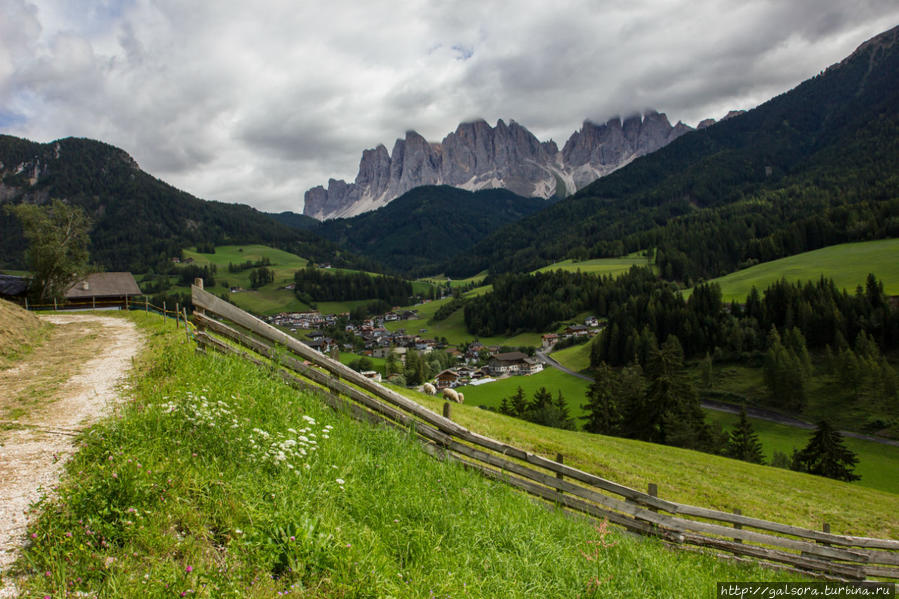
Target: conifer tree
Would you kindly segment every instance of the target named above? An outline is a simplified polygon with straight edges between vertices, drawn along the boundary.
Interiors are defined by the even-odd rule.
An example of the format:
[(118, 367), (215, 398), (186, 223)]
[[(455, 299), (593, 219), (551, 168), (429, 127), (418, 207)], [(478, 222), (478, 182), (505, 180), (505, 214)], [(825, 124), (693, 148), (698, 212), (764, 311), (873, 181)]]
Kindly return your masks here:
[(837, 431), (826, 421), (821, 421), (804, 449), (794, 454), (792, 468), (796, 470), (849, 482), (861, 479), (853, 471), (858, 459), (854, 453), (846, 447), (841, 434)]
[(614, 435), (621, 432), (621, 415), (616, 397), (619, 391), (619, 380), (614, 370), (607, 363), (602, 362), (594, 372), (594, 381), (590, 386), (586, 396), (588, 402), (581, 407), (588, 413), (582, 419), (586, 420), (584, 428), (588, 432), (600, 434)]
[(725, 449), (725, 454), (729, 457), (759, 464), (763, 463), (762, 446), (754, 429), (748, 420), (745, 408), (740, 411), (740, 417), (736, 427), (731, 431), (727, 445)]
[(528, 409), (528, 403), (523, 390), (519, 385), (515, 394), (510, 400), (511, 406), (511, 415), (518, 417), (523, 417), (526, 413)]

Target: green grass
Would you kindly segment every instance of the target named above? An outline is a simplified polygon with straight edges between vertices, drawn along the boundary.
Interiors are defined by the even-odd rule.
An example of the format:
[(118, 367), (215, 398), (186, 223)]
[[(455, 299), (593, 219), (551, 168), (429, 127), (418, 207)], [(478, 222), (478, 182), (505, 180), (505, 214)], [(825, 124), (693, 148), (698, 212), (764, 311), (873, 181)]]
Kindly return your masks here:
[(580, 406), (586, 402), (585, 396), (590, 383), (552, 368), (545, 368), (542, 372), (527, 376), (513, 376), (493, 382), (475, 386), (465, 386), (458, 388), (465, 394), (465, 401), (467, 405), (478, 406), (482, 405), (492, 408), (498, 408), (504, 396), (509, 397), (515, 394), (519, 385), (523, 390), (527, 398), (532, 399), (534, 394), (540, 387), (544, 387), (552, 393), (554, 398), (560, 390), (568, 403), (571, 415), (577, 417), (584, 413)]
[(577, 372), (583, 371), (589, 369), (590, 365), (590, 361), (591, 343), (588, 342), (580, 345), (576, 345), (557, 351), (551, 353), (550, 357), (566, 367)]
[[(383, 326), (392, 332), (403, 328), (410, 334), (417, 334), (420, 329), (428, 329), (424, 335), (430, 338), (446, 337), (449, 344), (456, 345), (474, 340), (476, 336), (468, 332), (464, 322), (464, 313), (463, 309), (456, 310), (452, 315), (442, 321), (432, 321), (433, 316), (442, 305), (449, 302), (451, 297), (422, 304), (400, 308), (400, 310), (417, 310), (419, 318), (415, 319), (388, 322)], [(497, 336), (478, 338), (480, 342), (486, 345), (531, 346), (540, 346), (542, 336), (538, 333), (523, 333), (510, 337)]]
[[(861, 480), (854, 484), (899, 494), (899, 479), (896, 475), (899, 470), (899, 447), (891, 446), (844, 436), (845, 445), (856, 454), (859, 460), (855, 473), (861, 476)], [(774, 452), (778, 451), (790, 456), (795, 448), (800, 450), (805, 447), (813, 431), (798, 428), (756, 419), (749, 418), (762, 443), (765, 459), (770, 462)], [(719, 423), (727, 430), (733, 428), (738, 419), (738, 415), (714, 411), (706, 411), (708, 420)]]
[(174, 597), (507, 597), (714, 597), (716, 580), (796, 580), (797, 576), (665, 548), (659, 541), (607, 531), (550, 510), (500, 483), (490, 482), (454, 463), (431, 458), (408, 433), (354, 422), (347, 415), (326, 409), (316, 397), (294, 391), (268, 372), (234, 359), (198, 354), (177, 330), (161, 331), (155, 318), (136, 315), (151, 344), (141, 355), (132, 384), (133, 399), (83, 437), (55, 495), (35, 505), (36, 519), (27, 532), (30, 541), (16, 567), (23, 596)]
[[(727, 511), (739, 508), (745, 515), (817, 529), (825, 522), (831, 523), (834, 532), (895, 539), (899, 533), (899, 495), (870, 488), (858, 483), (847, 483), (773, 467), (757, 465), (694, 451), (608, 436), (548, 428), (479, 408), (469, 397), (475, 395), (472, 388), (464, 387), (465, 404), (452, 406), (453, 420), (480, 433), (541, 455), (552, 457), (559, 453), (563, 454), (565, 463), (636, 489), (645, 490), (651, 481), (659, 486), (659, 496), (670, 500)], [(427, 406), (439, 410), (443, 400), (408, 391), (408, 395)], [(885, 477), (895, 473), (894, 469), (883, 472)]]
[(540, 268), (536, 272), (544, 272), (560, 270), (570, 272), (578, 272), (605, 275), (617, 275), (625, 273), (633, 266), (648, 266), (652, 263), (648, 257), (633, 254), (617, 258), (607, 258), (578, 261), (569, 259)]
[(760, 292), (782, 277), (792, 281), (816, 281), (822, 276), (833, 279), (838, 287), (854, 292), (858, 285), (864, 285), (867, 274), (874, 273), (884, 284), (886, 295), (899, 295), (899, 238), (875, 241), (841, 244), (820, 249), (761, 264), (732, 273), (714, 280), (720, 285), (725, 300), (744, 301), (754, 285)]
[[(483, 271), (473, 276), (463, 279), (451, 279), (451, 287), (460, 287), (468, 285), (472, 283), (479, 283), (487, 277), (487, 271)], [(420, 281), (426, 282), (430, 284), (445, 284), (448, 279), (444, 273), (430, 277), (421, 278)]]

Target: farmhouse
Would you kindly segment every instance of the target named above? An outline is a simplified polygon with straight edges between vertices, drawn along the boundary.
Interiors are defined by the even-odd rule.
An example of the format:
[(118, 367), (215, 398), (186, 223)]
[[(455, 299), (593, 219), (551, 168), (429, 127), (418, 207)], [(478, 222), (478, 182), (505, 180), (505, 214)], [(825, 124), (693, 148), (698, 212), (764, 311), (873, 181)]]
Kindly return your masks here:
[(436, 376), (435, 383), (437, 389), (451, 388), (456, 386), (460, 381), (460, 374), (452, 369), (445, 369)]
[(28, 287), (28, 279), (21, 277), (10, 275), (0, 274), (0, 298), (19, 303), (23, 303)]
[(491, 375), (495, 376), (510, 375), (527, 375), (542, 371), (543, 365), (534, 358), (530, 358), (525, 354), (517, 351), (497, 354), (492, 357), (490, 361), (489, 368)]
[(127, 307), (132, 297), (143, 295), (133, 276), (130, 272), (104, 272), (90, 274), (77, 282), (67, 291), (65, 298), (70, 305), (77, 305), (95, 307)]
[(589, 330), (587, 326), (581, 325), (574, 325), (567, 327), (564, 331), (564, 336), (568, 337), (577, 336), (583, 336), (589, 334)]

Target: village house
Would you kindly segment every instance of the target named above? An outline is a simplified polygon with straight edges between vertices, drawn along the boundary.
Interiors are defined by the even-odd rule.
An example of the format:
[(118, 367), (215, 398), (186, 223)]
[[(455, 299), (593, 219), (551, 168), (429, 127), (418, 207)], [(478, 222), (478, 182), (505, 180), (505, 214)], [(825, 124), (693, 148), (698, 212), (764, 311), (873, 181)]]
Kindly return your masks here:
[(559, 339), (559, 335), (555, 333), (550, 333), (542, 335), (542, 346), (544, 349), (552, 347)]
[(583, 325), (571, 325), (564, 330), (563, 335), (567, 338), (579, 336), (585, 336), (589, 334), (589, 330), (587, 326)]
[(18, 303), (24, 303), (28, 288), (28, 279), (21, 277), (12, 275), (0, 274), (0, 298)]
[(69, 306), (78, 306), (94, 308), (127, 308), (134, 298), (143, 295), (133, 276), (130, 272), (103, 272), (90, 274), (72, 285), (66, 293), (65, 298)]
[(493, 355), (488, 366), (491, 376), (518, 375), (524, 375), (533, 374), (542, 370), (543, 366), (538, 360), (529, 357), (521, 352), (515, 351), (513, 352), (501, 353)]
[(439, 373), (435, 378), (435, 385), (438, 389), (451, 388), (457, 386), (460, 382), (461, 377), (459, 373), (452, 369), (446, 369)]

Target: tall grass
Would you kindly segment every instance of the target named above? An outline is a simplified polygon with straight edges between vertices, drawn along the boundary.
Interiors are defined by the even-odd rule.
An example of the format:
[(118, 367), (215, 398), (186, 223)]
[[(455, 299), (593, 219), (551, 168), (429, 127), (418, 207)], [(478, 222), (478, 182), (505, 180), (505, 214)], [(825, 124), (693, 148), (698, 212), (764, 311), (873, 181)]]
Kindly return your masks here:
[[(325, 407), (313, 396), (297, 392), (266, 371), (232, 359), (196, 354), (180, 333), (149, 329), (151, 346), (139, 363), (131, 400), (118, 413), (83, 436), (55, 497), (41, 502), (19, 567), (25, 596), (204, 597), (712, 597), (716, 581), (794, 579), (790, 575), (667, 549), (657, 540), (636, 538), (550, 510), (505, 486), (484, 479), (454, 463), (435, 460), (406, 432), (363, 425)], [(147, 328), (151, 320), (135, 316)]]

